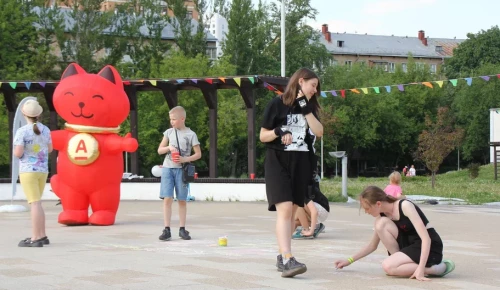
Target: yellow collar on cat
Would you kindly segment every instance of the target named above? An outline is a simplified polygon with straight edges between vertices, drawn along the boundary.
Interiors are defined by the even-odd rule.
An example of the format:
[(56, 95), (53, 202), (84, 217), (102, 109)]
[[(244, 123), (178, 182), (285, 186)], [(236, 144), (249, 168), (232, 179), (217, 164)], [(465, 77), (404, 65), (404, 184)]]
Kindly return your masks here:
[(119, 133), (120, 127), (121, 126), (113, 127), (99, 127), (93, 126), (77, 125), (73, 124), (65, 123), (65, 129), (71, 131), (77, 132), (80, 133), (87, 133), (106, 134)]

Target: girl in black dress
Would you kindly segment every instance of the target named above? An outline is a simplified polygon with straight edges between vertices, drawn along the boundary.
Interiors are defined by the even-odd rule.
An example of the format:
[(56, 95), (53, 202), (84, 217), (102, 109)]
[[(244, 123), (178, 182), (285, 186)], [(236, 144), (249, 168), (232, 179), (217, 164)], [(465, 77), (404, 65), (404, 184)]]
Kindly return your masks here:
[(282, 95), (271, 100), (265, 109), (260, 134), (260, 141), (266, 144), (265, 170), (266, 192), (270, 211), (277, 211), (276, 233), (280, 253), (277, 258), (277, 269), (282, 272), (282, 277), (291, 277), (304, 273), (307, 269), (305, 265), (296, 261), (291, 252), (291, 238), (294, 225), (294, 218), (296, 207), (303, 207), (311, 176), (308, 144), (312, 137), (309, 130), (318, 137), (323, 136), (323, 127), (318, 119), (319, 104), (317, 98), (320, 92), (320, 84), (318, 76), (309, 69), (303, 68), (295, 72), (290, 79), (285, 91)]
[(381, 189), (375, 186), (369, 186), (361, 193), (360, 198), (361, 207), (369, 214), (376, 218), (375, 223), (375, 232), (370, 243), (354, 255), (345, 260), (339, 260), (334, 262), (337, 269), (341, 269), (368, 255), (376, 250), (380, 241), (384, 244), (390, 256), (383, 261), (382, 266), (387, 275), (414, 278), (422, 281), (429, 280), (426, 276), (442, 277), (454, 270), (455, 264), (450, 260), (443, 260), (443, 244), (440, 237), (419, 207), (407, 200), (400, 200), (388, 195)]

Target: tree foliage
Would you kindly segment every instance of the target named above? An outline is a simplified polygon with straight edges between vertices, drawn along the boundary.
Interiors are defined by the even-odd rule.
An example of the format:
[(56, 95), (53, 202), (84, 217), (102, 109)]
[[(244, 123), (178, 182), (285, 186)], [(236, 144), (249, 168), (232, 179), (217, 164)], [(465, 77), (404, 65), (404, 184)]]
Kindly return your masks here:
[(448, 108), (444, 107), (438, 108), (438, 110), (435, 122), (429, 115), (426, 116), (425, 121), (426, 128), (419, 136), (419, 143), (417, 157), (424, 162), (426, 166), (432, 173), (432, 189), (435, 185), (435, 175), (444, 160), (457, 146), (462, 138), (463, 134), (463, 129), (459, 128), (454, 128), (454, 119)]
[(478, 69), (485, 64), (496, 64), (500, 63), (500, 30), (498, 26), (494, 26), (487, 30), (482, 30), (475, 34), (471, 33), (467, 34), (467, 39), (456, 48), (453, 53), (453, 57), (446, 61), (446, 73), (449, 78), (463, 77), (467, 77), (478, 72)]

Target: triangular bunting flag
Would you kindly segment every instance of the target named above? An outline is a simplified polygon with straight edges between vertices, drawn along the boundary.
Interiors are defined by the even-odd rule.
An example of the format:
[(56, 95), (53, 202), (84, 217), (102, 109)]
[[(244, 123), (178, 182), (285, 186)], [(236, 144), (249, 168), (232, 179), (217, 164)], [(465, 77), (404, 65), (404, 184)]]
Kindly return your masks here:
[(198, 83), (198, 79), (191, 79), (192, 82), (196, 84)]
[(341, 90), (340, 93), (341, 91), (341, 97), (344, 98), (345, 98), (345, 90)]
[(210, 84), (214, 83), (213, 82), (213, 79), (208, 78), (204, 80), (206, 81), (206, 82)]
[(327, 97), (326, 92), (322, 91), (321, 94), (322, 97), (325, 98)]
[(380, 92), (380, 88), (378, 87), (373, 87), (374, 90), (376, 94), (379, 94)]
[(255, 79), (253, 78), (255, 77), (250, 77), (248, 78), (251, 83), (254, 84)]
[(219, 77), (218, 79), (225, 83), (226, 81), (227, 80), (223, 77)]
[(278, 90), (276, 90), (275, 93), (279, 95), (283, 93), (282, 92)]
[(41, 87), (45, 87), (45, 84), (47, 83), (43, 82), (39, 82), (39, 84)]
[(401, 84), (397, 85), (397, 86), (400, 91), (404, 91), (404, 86)]
[(234, 78), (235, 83), (239, 86), (241, 86), (241, 78)]
[(2, 86), (2, 82), (0, 82), (0, 88)]
[(368, 94), (368, 89), (366, 88), (361, 88), (361, 90), (362, 90), (364, 94)]
[(470, 76), (469, 78), (465, 78), (466, 81), (469, 86), (471, 86), (472, 82), (472, 78)]
[(27, 89), (29, 90), (31, 85), (31, 82), (26, 82), (24, 83)]
[(490, 80), (490, 77), (488, 76), (480, 76), (483, 80), (488, 81)]
[(155, 80), (149, 80), (150, 83), (154, 86), (158, 85), (157, 84), (157, 81)]
[(457, 84), (458, 80), (456, 79), (450, 79), (452, 80), (448, 80), (452, 83), (453, 86), (457, 86)]
[(332, 95), (336, 97), (338, 96), (336, 91), (331, 91)]
[(497, 78), (499, 78), (500, 80), (500, 74), (497, 74)]
[(444, 82), (442, 81), (436, 81), (436, 82), (441, 89), (442, 87)]
[(176, 80), (178, 84), (183, 84), (184, 83), (184, 79), (178, 79)]
[(433, 87), (432, 83), (428, 82), (422, 82), (422, 85), (426, 86), (430, 88), (434, 88)]
[(12, 89), (16, 89), (17, 85), (17, 82), (9, 82), (10, 85)]
[(361, 94), (360, 93), (357, 89), (351, 89), (349, 90), (357, 94)]
[(390, 93), (391, 91), (391, 86), (385, 86), (387, 92)]

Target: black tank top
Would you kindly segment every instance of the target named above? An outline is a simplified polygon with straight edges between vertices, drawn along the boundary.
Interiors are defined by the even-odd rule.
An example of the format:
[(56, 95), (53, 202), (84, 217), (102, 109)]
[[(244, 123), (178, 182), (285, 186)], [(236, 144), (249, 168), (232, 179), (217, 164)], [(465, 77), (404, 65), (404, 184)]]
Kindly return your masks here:
[[(412, 236), (413, 235), (418, 235), (414, 226), (408, 217), (403, 213), (402, 208), (402, 203), (405, 202), (410, 202), (413, 204), (411, 201), (405, 200), (401, 200), (399, 203), (399, 220), (395, 221), (393, 221), (399, 229), (401, 231), (408, 235)], [(418, 206), (414, 204), (414, 205), (419, 216), (422, 220), (422, 221), (425, 227), (429, 222), (425, 215), (424, 214)], [(385, 216), (382, 212), (380, 216)]]

